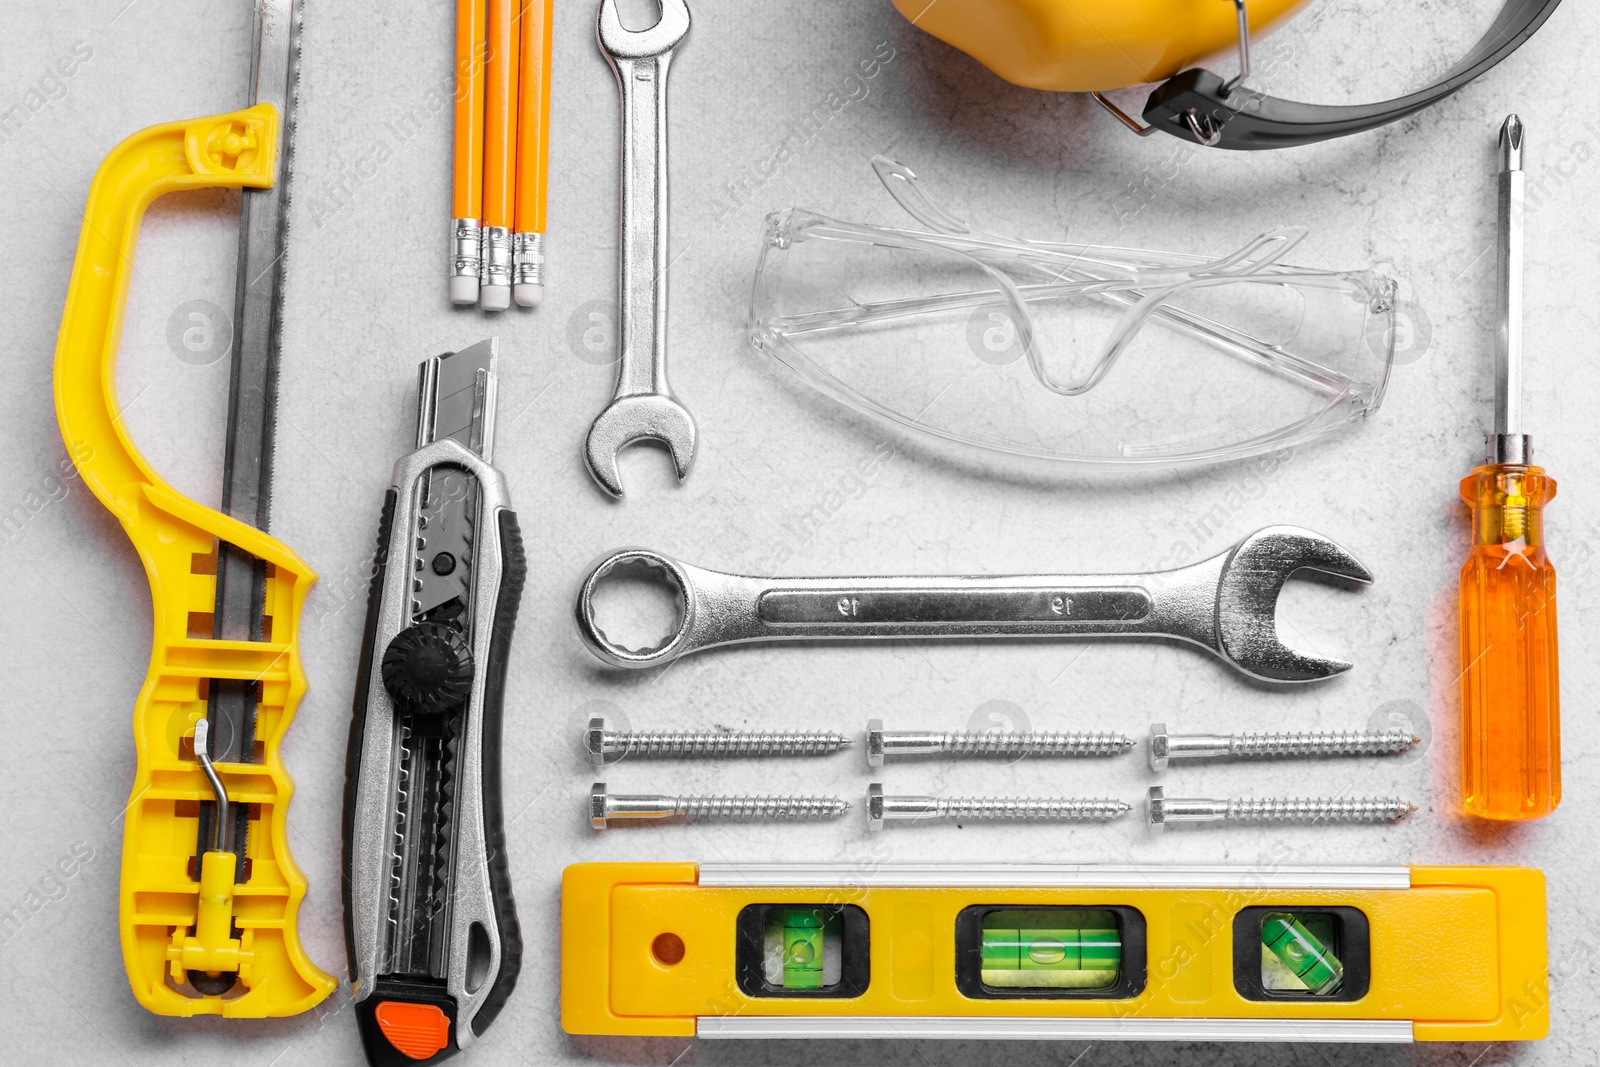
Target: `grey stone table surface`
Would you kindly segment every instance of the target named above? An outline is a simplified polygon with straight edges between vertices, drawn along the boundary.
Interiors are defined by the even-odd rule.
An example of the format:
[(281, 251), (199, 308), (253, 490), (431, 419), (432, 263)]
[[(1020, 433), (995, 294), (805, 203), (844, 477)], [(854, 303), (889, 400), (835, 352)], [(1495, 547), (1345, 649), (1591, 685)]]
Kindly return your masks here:
[[(556, 4), (548, 300), (540, 310), (492, 316), (447, 306), (441, 274), (449, 199), (452, 3), (307, 3), (272, 529), (320, 572), (301, 632), (310, 689), (282, 749), (298, 788), (288, 817), (292, 850), (312, 886), (299, 917), (309, 955), (343, 976), (339, 808), (368, 562), (389, 470), (410, 439), (417, 362), (493, 334), (502, 340), (499, 451), (528, 539), (531, 570), (510, 670), (504, 758), (510, 861), (527, 949), (519, 988), (470, 1063), (947, 1064), (1459, 1064), (1592, 1062), (1596, 1045), (1593, 813), (1600, 541), (1595, 282), (1600, 256), (1600, 124), (1581, 103), (1600, 29), (1594, 5), (1572, 0), (1509, 62), (1439, 106), (1379, 132), (1302, 150), (1229, 155), (1129, 135), (1085, 98), (1013, 88), (909, 24), (884, 0), (774, 4), (701, 0), (672, 80), (672, 373), (704, 436), (693, 474), (679, 487), (656, 449), (625, 455), (626, 503), (603, 499), (579, 459), (583, 433), (614, 388), (605, 337), (616, 286), (617, 89), (595, 46), (591, 0)], [(955, 861), (977, 856), (1023, 862), (1528, 863), (1549, 874), (1552, 1036), (1539, 1044), (1405, 1047), (617, 1041), (567, 1038), (558, 1022), (558, 875), (584, 860)], [(0, 1058), (9, 1063), (310, 1064), (360, 1061), (347, 982), (316, 1012), (263, 1024), (156, 1018), (132, 1001), (119, 959), (116, 900), (123, 809), (134, 768), (128, 718), (148, 660), (150, 621), (145, 575), (115, 521), (70, 473), (52, 410), (52, 353), (90, 175), (112, 145), (142, 126), (233, 109), (244, 100), (250, 38), (247, 0), (9, 0), (0, 13), (0, 355), (0, 644), (6, 667), (0, 771)], [(847, 218), (885, 219), (887, 203), (867, 164), (884, 151), (935, 178), (947, 200), (996, 231), (1212, 253), (1281, 224), (1312, 228), (1296, 258), (1314, 267), (1375, 266), (1399, 279), (1404, 335), (1385, 406), (1362, 424), (1261, 468), (1244, 463), (1143, 479), (1015, 474), (948, 460), (816, 397), (748, 348), (743, 331), (759, 223), (768, 211), (797, 204)], [(869, 838), (864, 817), (806, 827), (688, 826), (593, 834), (581, 814), (593, 775), (576, 750), (577, 724), (598, 708), (640, 727), (702, 725), (959, 728), (970, 722), (1142, 731), (1154, 720), (1182, 729), (1347, 728), (1408, 721), (1425, 740), (1415, 759), (1172, 769), (1167, 788), (1216, 795), (1400, 793), (1421, 809), (1396, 827), (1205, 831), (1150, 838), (1135, 817), (1101, 827), (933, 826)], [(767, 646), (703, 655), (661, 673), (616, 674), (585, 653), (569, 619), (577, 579), (603, 550), (638, 542), (707, 566), (806, 574), (1141, 570), (1179, 549), (1207, 555), (1274, 521), (1325, 531), (1352, 548), (1379, 577), (1361, 596), (1297, 584), (1285, 594), (1286, 635), (1358, 665), (1334, 683), (1276, 692), (1248, 684), (1208, 657), (1162, 643)], [(1455, 483), (1478, 458), (1492, 398), (1494, 133), (1513, 109), (1529, 126), (1527, 420), (1562, 491), (1547, 518), (1561, 576), (1566, 802), (1539, 824), (1486, 828), (1460, 814), (1455, 585), (1468, 534)], [(204, 502), (218, 499), (228, 364), (215, 337), (182, 334), (196, 308), (224, 332), (232, 298), (237, 196), (197, 192), (158, 200), (145, 218), (122, 340), (118, 385), (131, 435), (175, 487)], [(1283, 97), (1351, 102), (1397, 95), (1446, 68), (1486, 28), (1498, 4), (1313, 0), (1302, 17), (1259, 44), (1257, 84)], [(1142, 796), (1154, 776), (1134, 757), (1076, 763), (894, 765), (880, 774), (892, 790)], [(855, 756), (807, 763), (615, 766), (605, 778), (618, 791), (807, 789), (864, 798), (868, 768)]]

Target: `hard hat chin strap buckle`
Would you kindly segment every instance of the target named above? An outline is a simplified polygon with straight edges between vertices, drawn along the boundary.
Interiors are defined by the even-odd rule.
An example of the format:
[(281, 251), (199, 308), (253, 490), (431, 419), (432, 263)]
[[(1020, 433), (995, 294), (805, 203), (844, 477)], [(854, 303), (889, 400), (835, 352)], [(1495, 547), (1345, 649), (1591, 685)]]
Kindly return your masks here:
[[(1223, 95), (1228, 95), (1249, 76), (1251, 64), (1249, 30), (1246, 0), (1232, 0), (1236, 8), (1239, 73), (1223, 87)], [(1197, 108), (1188, 108), (1182, 114), (1183, 120), (1189, 129), (1192, 139), (1203, 145), (1215, 146), (1220, 138), (1220, 126)], [(1142, 124), (1124, 111), (1102, 92), (1096, 91), (1090, 94), (1100, 106), (1141, 137), (1156, 131), (1156, 126)]]
[(1205, 146), (1217, 146), (1221, 140), (1221, 129), (1207, 114), (1203, 114), (1194, 108), (1188, 108), (1182, 114), (1191, 134), (1196, 141)]

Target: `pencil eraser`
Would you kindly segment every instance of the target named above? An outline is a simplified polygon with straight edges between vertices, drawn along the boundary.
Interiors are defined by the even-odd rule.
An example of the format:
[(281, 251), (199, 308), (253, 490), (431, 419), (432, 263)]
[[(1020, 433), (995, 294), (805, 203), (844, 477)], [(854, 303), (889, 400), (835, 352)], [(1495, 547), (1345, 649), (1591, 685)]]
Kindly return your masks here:
[(489, 311), (503, 311), (509, 308), (511, 303), (511, 287), (507, 285), (491, 284), (484, 284), (479, 291), (479, 305), (482, 310)]
[(479, 278), (468, 276), (452, 276), (449, 281), (449, 294), (451, 303), (457, 305), (469, 305), (478, 303), (479, 293)]
[(529, 308), (537, 307), (541, 304), (543, 295), (543, 285), (539, 283), (526, 283), (517, 283), (514, 287), (514, 297), (517, 304), (522, 307)]

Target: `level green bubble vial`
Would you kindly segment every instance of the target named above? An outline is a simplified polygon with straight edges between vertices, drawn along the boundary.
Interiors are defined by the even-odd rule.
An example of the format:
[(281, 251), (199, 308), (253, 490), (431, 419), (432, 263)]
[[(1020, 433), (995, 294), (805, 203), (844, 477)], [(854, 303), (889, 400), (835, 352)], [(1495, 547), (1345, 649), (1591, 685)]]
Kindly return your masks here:
[(787, 989), (821, 989), (824, 984), (824, 919), (813, 909), (788, 909), (782, 912), (782, 988)]
[[(1329, 944), (1337, 935), (1337, 917), (1326, 914), (1279, 912), (1267, 914), (1262, 921), (1261, 934), (1263, 949), (1263, 980), (1268, 989), (1289, 990), (1302, 988), (1314, 995), (1327, 996), (1339, 991), (1344, 975), (1343, 965)], [(1293, 982), (1274, 979), (1272, 959), (1281, 964), (1292, 975)]]
[(1006, 988), (1064, 988), (1093, 989), (1114, 986), (1121, 968), (1121, 938), (1114, 914), (1096, 909), (1001, 909), (984, 916), (980, 946), (982, 982), (988, 986)]

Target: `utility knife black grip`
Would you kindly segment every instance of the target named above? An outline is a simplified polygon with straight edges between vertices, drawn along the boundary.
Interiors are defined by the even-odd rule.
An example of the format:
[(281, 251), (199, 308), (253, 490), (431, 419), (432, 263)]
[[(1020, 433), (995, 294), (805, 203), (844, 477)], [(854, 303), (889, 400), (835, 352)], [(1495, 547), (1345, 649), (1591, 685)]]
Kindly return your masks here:
[(485, 680), (483, 707), (483, 778), (484, 816), (488, 840), (488, 869), (502, 941), (500, 967), (491, 990), (471, 1024), (475, 1034), (481, 1035), (498, 1015), (515, 986), (521, 966), (522, 940), (511, 887), (504, 829), (501, 753), (504, 691), (512, 635), (527, 574), (526, 554), (516, 513), (503, 509), (498, 516), (502, 554), (502, 577)]

